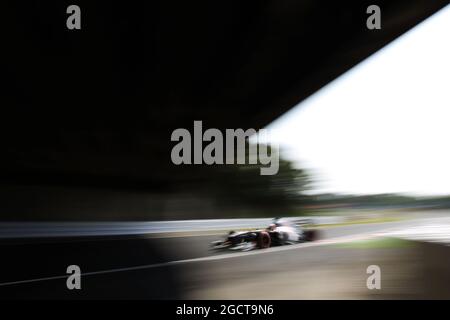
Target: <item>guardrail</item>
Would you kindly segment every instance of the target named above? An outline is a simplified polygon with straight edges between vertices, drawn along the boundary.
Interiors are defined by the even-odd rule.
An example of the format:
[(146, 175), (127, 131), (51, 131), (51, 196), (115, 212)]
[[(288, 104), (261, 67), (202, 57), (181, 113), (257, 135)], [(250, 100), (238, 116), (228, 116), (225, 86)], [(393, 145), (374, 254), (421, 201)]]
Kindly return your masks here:
[[(256, 218), (252, 219), (219, 219), (197, 220), (159, 221), (137, 222), (0, 222), (0, 238), (4, 239), (11, 238), (70, 237), (91, 236), (138, 235), (168, 233), (179, 232), (188, 232), (231, 229), (267, 227), (273, 220), (270, 218)], [(342, 222), (344, 217), (324, 217), (297, 217), (285, 218), (289, 220), (301, 220), (306, 219), (311, 221), (316, 224), (330, 224)]]

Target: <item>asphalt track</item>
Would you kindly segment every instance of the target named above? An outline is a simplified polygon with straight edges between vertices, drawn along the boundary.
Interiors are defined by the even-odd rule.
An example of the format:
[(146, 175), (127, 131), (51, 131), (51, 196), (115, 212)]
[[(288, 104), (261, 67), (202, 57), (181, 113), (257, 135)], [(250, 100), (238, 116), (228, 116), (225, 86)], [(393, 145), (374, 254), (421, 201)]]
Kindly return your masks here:
[[(74, 238), (59, 242), (2, 243), (3, 256), (0, 275), (0, 297), (12, 299), (30, 298), (93, 299), (111, 298), (118, 299), (176, 299), (180, 298), (195, 299), (215, 298), (220, 299), (336, 298), (343, 290), (344, 284), (352, 283), (352, 288), (365, 285), (365, 270), (363, 266), (367, 257), (354, 251), (336, 248), (335, 244), (366, 238), (388, 231), (422, 224), (422, 220), (354, 225), (321, 228), (321, 241), (242, 253), (224, 253), (210, 250), (209, 243), (223, 236), (221, 232), (210, 234), (172, 234), (166, 237), (143, 236), (135, 237), (114, 237), (98, 239)], [(66, 267), (72, 264), (78, 264), (82, 271), (82, 290), (68, 290), (66, 286)], [(357, 261), (362, 266), (349, 268), (346, 263), (351, 260)], [(353, 298), (352, 293), (347, 292), (345, 297)], [(347, 274), (352, 268), (358, 271)]]
[[(209, 256), (214, 255), (223, 255), (225, 251), (215, 251), (210, 249), (210, 242), (217, 240), (222, 239), (226, 236), (226, 232), (213, 232), (206, 235), (185, 234), (179, 235), (174, 234), (169, 237), (152, 238), (152, 241), (155, 246), (164, 249), (173, 260), (189, 259)], [(398, 221), (396, 222), (366, 224), (357, 224), (353, 225), (319, 228), (320, 235), (320, 239), (327, 240), (344, 237), (360, 236), (364, 236), (387, 230), (404, 227), (415, 224), (415, 222), (407, 221)], [(301, 244), (298, 249), (302, 248)], [(274, 249), (279, 251), (279, 248)]]

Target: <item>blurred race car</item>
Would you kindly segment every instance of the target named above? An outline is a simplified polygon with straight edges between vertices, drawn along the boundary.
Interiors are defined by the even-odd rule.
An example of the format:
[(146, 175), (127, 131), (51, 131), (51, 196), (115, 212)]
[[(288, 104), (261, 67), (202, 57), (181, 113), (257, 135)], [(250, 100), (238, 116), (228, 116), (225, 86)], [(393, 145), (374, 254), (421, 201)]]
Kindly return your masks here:
[(220, 240), (212, 242), (211, 245), (213, 249), (228, 249), (244, 251), (249, 251), (255, 249), (262, 249), (271, 247), (298, 243), (317, 240), (319, 236), (317, 230), (303, 227), (309, 223), (304, 220), (298, 221), (292, 221), (284, 219), (275, 218), (273, 222), (265, 229), (259, 229), (247, 231), (230, 231), (225, 240)]

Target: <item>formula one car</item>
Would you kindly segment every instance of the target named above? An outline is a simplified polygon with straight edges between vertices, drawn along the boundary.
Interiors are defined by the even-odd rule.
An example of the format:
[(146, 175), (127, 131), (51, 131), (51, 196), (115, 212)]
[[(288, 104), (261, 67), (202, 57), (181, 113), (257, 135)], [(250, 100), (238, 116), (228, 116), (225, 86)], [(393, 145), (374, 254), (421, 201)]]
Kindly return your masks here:
[(262, 249), (271, 247), (298, 243), (310, 241), (314, 241), (318, 239), (318, 230), (303, 227), (308, 223), (304, 221), (291, 221), (291, 220), (275, 218), (273, 222), (265, 229), (258, 229), (247, 231), (230, 231), (225, 240), (219, 240), (211, 243), (211, 247), (214, 249), (228, 249), (244, 251), (249, 251), (255, 249)]

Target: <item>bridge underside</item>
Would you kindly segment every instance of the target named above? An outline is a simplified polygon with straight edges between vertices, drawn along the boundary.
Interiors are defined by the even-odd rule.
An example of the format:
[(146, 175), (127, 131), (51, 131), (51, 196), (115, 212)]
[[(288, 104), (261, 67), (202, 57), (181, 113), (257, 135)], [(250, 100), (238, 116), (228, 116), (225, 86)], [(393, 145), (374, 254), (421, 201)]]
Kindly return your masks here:
[[(1, 156), (2, 165), (1, 178), (4, 208), (20, 211), (33, 205), (33, 210), (46, 203), (40, 195), (54, 196), (46, 191), (33, 191), (34, 186), (45, 188), (75, 187), (84, 190), (90, 188), (165, 194), (189, 190), (192, 186), (205, 185), (215, 175), (201, 166), (174, 166), (170, 160), (171, 134), (175, 128), (192, 128), (194, 120), (202, 120), (205, 126), (217, 128), (262, 128), (312, 93), (444, 6), (448, 2), (439, 0), (377, 1), (382, 10), (382, 30), (371, 31), (366, 28), (366, 8), (372, 3), (368, 1), (281, 1), (277, 0), (251, 1), (120, 1), (80, 1), (83, 19), (81, 31), (70, 31), (65, 28), (66, 8), (69, 3), (53, 0), (38, 4), (34, 1), (9, 2), (3, 5), (3, 21), (9, 28), (2, 39), (4, 88), (2, 97)], [(61, 199), (60, 204), (72, 202), (69, 196)]]

